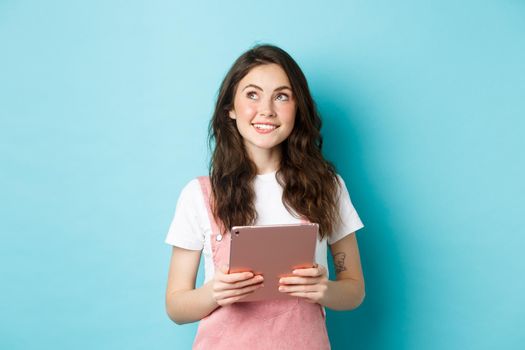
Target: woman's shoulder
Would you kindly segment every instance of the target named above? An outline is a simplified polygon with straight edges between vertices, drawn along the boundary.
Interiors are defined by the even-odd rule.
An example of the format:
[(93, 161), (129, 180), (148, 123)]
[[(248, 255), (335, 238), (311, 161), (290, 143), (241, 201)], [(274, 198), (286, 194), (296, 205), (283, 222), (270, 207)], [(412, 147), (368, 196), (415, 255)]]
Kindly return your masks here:
[(186, 182), (184, 186), (182, 188), (182, 192), (195, 192), (199, 187), (200, 186), (199, 181), (199, 177), (195, 177)]
[(338, 173), (336, 173), (336, 176), (338, 184), (339, 195), (342, 196), (348, 196), (349, 194), (349, 192), (347, 188), (346, 183), (342, 176)]
[(202, 195), (201, 184), (201, 180), (208, 181), (207, 176), (198, 176), (186, 182), (186, 183), (182, 188), (179, 198), (182, 200), (189, 201), (195, 201), (195, 198)]
[(338, 182), (338, 185), (341, 187), (345, 186), (345, 182), (342, 176), (338, 173), (336, 173), (336, 178)]

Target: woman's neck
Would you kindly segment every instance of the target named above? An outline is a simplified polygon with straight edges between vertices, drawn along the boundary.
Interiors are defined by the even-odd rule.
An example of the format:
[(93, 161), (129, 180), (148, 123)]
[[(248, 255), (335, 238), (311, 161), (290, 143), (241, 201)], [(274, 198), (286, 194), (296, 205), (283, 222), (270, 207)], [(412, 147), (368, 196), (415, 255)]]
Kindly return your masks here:
[(250, 158), (255, 164), (257, 168), (257, 174), (260, 175), (273, 172), (277, 170), (280, 166), (281, 156), (281, 151), (279, 147), (275, 147), (268, 150), (262, 149), (252, 150), (248, 149), (248, 154)]

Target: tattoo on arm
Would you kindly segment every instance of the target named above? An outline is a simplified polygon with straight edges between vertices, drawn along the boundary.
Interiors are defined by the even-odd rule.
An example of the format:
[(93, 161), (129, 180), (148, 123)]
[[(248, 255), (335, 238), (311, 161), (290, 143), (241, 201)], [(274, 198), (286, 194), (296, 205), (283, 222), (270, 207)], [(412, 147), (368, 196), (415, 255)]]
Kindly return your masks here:
[(333, 259), (334, 257), (334, 263), (336, 271), (336, 273), (342, 272), (347, 270), (345, 266), (345, 262), (346, 254), (341, 252), (342, 253), (338, 253), (334, 254)]

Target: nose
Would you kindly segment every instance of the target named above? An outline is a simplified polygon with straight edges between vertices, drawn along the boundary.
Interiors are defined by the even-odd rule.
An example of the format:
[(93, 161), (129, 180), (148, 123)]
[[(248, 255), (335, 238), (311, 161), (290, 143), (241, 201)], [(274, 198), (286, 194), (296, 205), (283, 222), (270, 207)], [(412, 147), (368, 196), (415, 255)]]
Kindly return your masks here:
[(272, 102), (271, 98), (269, 99), (264, 99), (261, 103), (259, 111), (259, 115), (267, 117), (274, 117), (275, 115), (274, 107)]

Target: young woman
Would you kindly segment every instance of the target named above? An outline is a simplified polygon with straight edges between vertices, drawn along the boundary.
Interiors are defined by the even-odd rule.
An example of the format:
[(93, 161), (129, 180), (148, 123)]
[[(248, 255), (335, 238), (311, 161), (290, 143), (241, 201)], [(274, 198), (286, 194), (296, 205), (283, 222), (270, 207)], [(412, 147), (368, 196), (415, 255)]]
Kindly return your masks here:
[[(365, 294), (363, 278), (357, 242), (354, 232), (364, 226), (352, 204), (344, 182), (322, 155), (321, 121), (308, 87), (306, 79), (298, 65), (284, 50), (272, 45), (258, 45), (241, 55), (235, 62), (223, 80), (210, 126), (210, 143), (215, 142), (209, 176), (192, 180), (182, 190), (166, 240), (173, 248), (166, 293), (166, 309), (170, 319), (179, 324), (200, 321), (193, 349), (330, 349), (326, 330), (324, 306), (336, 310), (350, 310), (360, 306)], [(248, 272), (228, 274), (229, 230), (232, 226), (288, 224), (301, 222), (301, 218), (318, 223), (320, 230), (316, 251), (316, 267), (293, 270), (294, 277), (281, 278), (279, 290), (293, 297), (283, 300), (255, 302), (238, 302), (263, 284), (263, 277)], [(204, 256), (205, 282), (200, 288), (194, 288), (201, 252)], [(336, 270), (336, 280), (328, 279), (327, 244), (331, 249)]]

